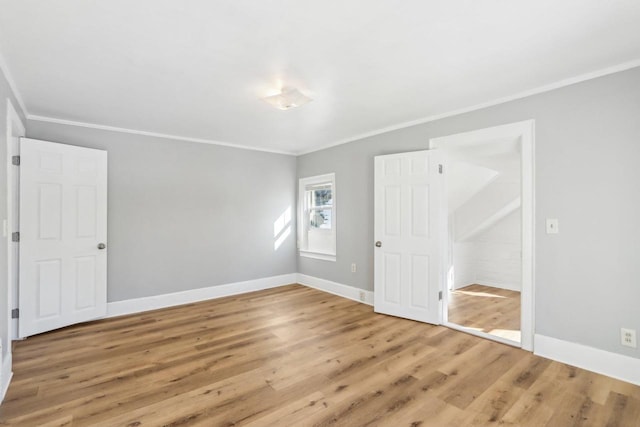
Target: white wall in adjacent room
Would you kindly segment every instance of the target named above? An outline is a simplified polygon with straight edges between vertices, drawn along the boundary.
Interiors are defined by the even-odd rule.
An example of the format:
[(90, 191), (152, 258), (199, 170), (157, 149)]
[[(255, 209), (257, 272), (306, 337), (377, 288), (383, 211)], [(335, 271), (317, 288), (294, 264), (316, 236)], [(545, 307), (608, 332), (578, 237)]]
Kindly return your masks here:
[(455, 242), (453, 246), (454, 270), (454, 288), (458, 289), (471, 284), (479, 284), (517, 291), (521, 290), (522, 273), (521, 264), (521, 241), (520, 237), (521, 209), (516, 209), (492, 227), (479, 234), (470, 240), (461, 242)]

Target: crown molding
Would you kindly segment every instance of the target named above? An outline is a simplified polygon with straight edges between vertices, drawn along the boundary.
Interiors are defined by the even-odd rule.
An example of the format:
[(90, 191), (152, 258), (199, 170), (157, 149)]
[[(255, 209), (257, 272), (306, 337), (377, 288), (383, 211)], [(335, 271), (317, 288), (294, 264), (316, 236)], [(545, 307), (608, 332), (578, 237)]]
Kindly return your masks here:
[(394, 131), (463, 114), (539, 94), (593, 79), (638, 67), (640, 67), (640, 59), (636, 59), (631, 61), (565, 79), (549, 84), (504, 97), (467, 107), (410, 121), (405, 122), (356, 135), (308, 150), (296, 152), (297, 156), (303, 155), (367, 138)]
[(225, 146), (242, 149), (279, 154), (298, 156), (304, 155), (352, 142), (394, 131), (459, 115), (543, 93), (582, 82), (638, 67), (640, 67), (640, 59), (629, 61), (621, 64), (590, 72), (504, 97), (467, 107), (410, 121), (405, 122), (359, 134), (313, 148), (308, 150), (294, 151), (275, 150), (221, 141), (175, 135), (89, 123), (36, 115), (28, 114), (23, 102), (11, 77), (3, 57), (0, 53), (0, 66), (28, 120), (31, 120), (124, 133), (184, 141)]
[(240, 149), (295, 156), (295, 153), (286, 151), (262, 148), (220, 141), (160, 133), (140, 130), (117, 127), (55, 118), (31, 114), (26, 117), (29, 120), (59, 124), (100, 130), (124, 133), (140, 135), (151, 137), (199, 143), (230, 147)]

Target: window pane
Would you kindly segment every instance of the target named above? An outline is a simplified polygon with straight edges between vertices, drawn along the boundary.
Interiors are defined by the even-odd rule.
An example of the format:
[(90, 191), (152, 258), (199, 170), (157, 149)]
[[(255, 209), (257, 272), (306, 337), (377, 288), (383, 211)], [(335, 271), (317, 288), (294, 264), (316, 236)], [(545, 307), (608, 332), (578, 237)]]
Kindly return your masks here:
[(328, 209), (313, 209), (309, 211), (309, 225), (310, 229), (322, 229), (331, 230), (331, 221), (332, 209), (330, 208)]
[(311, 207), (329, 206), (333, 204), (331, 187), (329, 184), (328, 188), (326, 185), (321, 188), (310, 190), (311, 196)]
[(336, 245), (335, 227), (337, 215), (334, 200), (336, 188), (335, 183), (335, 174), (326, 174), (317, 176), (300, 179), (298, 191), (299, 197), (299, 206), (302, 216), (298, 222), (298, 230), (300, 238), (300, 255), (308, 256), (304, 254), (318, 254), (327, 255), (329, 260), (335, 261)]

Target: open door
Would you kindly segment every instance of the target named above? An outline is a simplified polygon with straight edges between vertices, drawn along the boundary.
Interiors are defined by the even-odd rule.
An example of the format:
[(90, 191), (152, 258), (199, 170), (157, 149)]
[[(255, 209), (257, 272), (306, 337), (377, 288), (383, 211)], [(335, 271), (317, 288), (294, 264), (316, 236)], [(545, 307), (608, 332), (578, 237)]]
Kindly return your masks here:
[(106, 314), (106, 292), (107, 256), (106, 252), (107, 214), (107, 152), (98, 150), (23, 138), (19, 141), (21, 146), (20, 171), (20, 210), (21, 220), (20, 241), (19, 336), (24, 337), (76, 323), (101, 317)]
[(441, 322), (441, 286), (443, 274), (442, 248), (446, 226), (444, 212), (442, 165), (439, 151), (428, 150), (375, 157), (375, 180), (374, 229), (375, 240), (374, 283), (374, 308), (376, 312), (436, 324)]

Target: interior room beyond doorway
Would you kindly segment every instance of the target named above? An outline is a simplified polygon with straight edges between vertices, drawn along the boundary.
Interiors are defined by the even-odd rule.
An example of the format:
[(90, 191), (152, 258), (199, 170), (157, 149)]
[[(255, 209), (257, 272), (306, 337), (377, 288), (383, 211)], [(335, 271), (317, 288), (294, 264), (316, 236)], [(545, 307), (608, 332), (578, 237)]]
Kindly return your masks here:
[(430, 148), (442, 151), (445, 157), (447, 218), (446, 273), (443, 313), (443, 322), (452, 327), (524, 348), (529, 347), (532, 298), (530, 265), (532, 182), (529, 172), (532, 160), (532, 122), (522, 122), (433, 139)]

